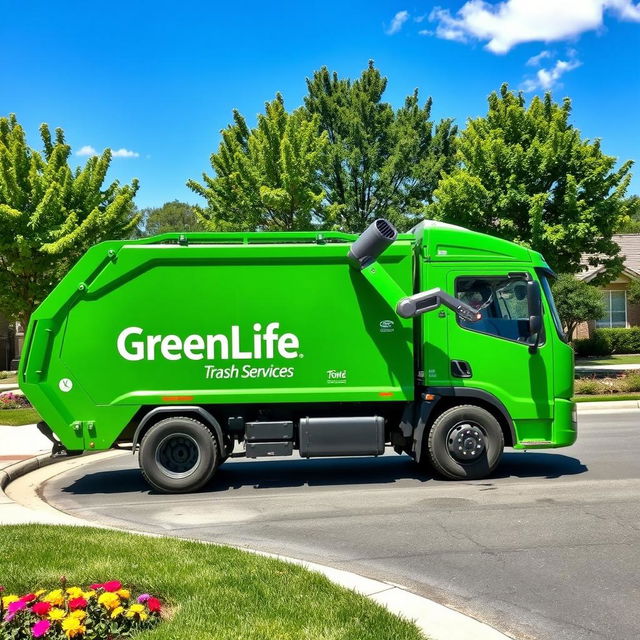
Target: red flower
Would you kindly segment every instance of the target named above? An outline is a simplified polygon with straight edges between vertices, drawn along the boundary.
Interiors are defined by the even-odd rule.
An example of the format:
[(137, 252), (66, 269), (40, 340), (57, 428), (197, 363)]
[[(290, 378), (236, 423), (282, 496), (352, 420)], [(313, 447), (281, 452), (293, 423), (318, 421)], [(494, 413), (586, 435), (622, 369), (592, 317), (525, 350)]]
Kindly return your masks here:
[(39, 616), (44, 616), (48, 615), (49, 611), (51, 610), (52, 606), (49, 602), (37, 602), (32, 606), (31, 611)]
[(35, 600), (36, 598), (35, 594), (31, 593), (28, 594), (23, 596), (23, 597), (20, 599), (26, 603), (29, 603)]
[(154, 597), (150, 597), (147, 601), (147, 603), (146, 603), (148, 607), (150, 612), (160, 612), (162, 607), (161, 603), (158, 599)]
[(69, 601), (68, 605), (70, 610), (73, 611), (79, 609), (85, 609), (87, 606), (87, 600), (82, 597), (78, 597)]
[(115, 592), (121, 589), (123, 584), (119, 581), (110, 581), (105, 583), (102, 586), (106, 592)]
[(105, 586), (101, 583), (95, 583), (90, 585), (90, 589), (93, 590), (97, 590), (102, 588)]

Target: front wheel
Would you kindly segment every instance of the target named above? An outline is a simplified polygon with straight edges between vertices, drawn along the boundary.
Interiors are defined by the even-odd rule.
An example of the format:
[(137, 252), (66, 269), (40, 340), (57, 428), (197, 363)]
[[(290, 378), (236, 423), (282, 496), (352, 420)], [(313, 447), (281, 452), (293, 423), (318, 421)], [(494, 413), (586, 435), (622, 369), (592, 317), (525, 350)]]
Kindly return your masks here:
[(164, 493), (184, 493), (198, 490), (210, 480), (219, 462), (219, 451), (215, 436), (203, 423), (188, 417), (171, 417), (160, 421), (151, 427), (142, 439), (139, 455), (139, 463), (145, 480), (154, 488)]
[(504, 449), (504, 438), (502, 430), (496, 418), (485, 409), (472, 405), (462, 405), (449, 409), (436, 418), (430, 430), (427, 445), (429, 458), (435, 470), (448, 479), (465, 479), (469, 480), (485, 478), (493, 472), (499, 463)]

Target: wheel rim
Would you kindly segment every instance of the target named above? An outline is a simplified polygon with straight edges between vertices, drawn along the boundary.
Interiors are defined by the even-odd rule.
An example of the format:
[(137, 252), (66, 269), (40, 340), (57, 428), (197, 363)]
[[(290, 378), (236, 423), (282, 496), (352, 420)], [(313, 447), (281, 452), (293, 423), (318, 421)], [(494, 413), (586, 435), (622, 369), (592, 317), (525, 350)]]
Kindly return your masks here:
[(155, 459), (157, 465), (164, 474), (172, 478), (185, 478), (195, 472), (199, 465), (201, 457), (199, 445), (194, 438), (187, 434), (181, 433), (176, 433), (167, 436), (160, 442), (156, 449)]
[(486, 433), (480, 425), (472, 421), (460, 421), (450, 429), (447, 435), (447, 443), (448, 451), (455, 460), (462, 463), (468, 463), (473, 462), (481, 457), (482, 453), (486, 450)]

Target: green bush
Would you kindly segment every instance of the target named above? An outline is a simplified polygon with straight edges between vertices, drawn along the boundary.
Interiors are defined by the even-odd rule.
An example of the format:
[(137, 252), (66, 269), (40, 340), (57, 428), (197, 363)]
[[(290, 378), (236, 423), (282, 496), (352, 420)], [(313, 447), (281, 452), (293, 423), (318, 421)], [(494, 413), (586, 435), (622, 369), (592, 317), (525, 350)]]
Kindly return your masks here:
[(610, 337), (601, 332), (605, 330), (596, 330), (591, 338), (575, 340), (573, 344), (576, 355), (581, 357), (590, 356), (606, 356), (613, 353), (613, 349)]
[(7, 371), (0, 371), (0, 380), (6, 379), (8, 376), (9, 375)]
[(604, 392), (600, 383), (597, 379), (593, 378), (585, 378), (581, 379), (575, 379), (575, 394), (586, 395), (596, 395), (600, 394)]
[(577, 355), (582, 357), (587, 356), (604, 356), (612, 354), (621, 354), (640, 353), (640, 327), (635, 327), (631, 328), (614, 328), (596, 329), (590, 339), (579, 339), (574, 341), (574, 348)]
[(621, 383), (622, 390), (626, 392), (636, 392), (640, 391), (640, 372), (633, 372), (635, 373), (630, 373), (624, 377)]

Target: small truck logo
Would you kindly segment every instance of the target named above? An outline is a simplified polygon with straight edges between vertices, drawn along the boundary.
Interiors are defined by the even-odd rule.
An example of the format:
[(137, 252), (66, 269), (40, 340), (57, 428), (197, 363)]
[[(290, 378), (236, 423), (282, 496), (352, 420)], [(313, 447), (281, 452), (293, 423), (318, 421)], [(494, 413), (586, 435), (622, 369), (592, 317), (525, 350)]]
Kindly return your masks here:
[(327, 382), (330, 384), (346, 384), (347, 380), (347, 370), (332, 370), (327, 370)]
[(380, 332), (384, 333), (388, 333), (393, 332), (395, 327), (394, 325), (394, 321), (392, 320), (383, 320), (379, 322)]

